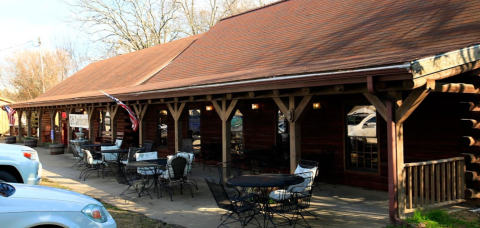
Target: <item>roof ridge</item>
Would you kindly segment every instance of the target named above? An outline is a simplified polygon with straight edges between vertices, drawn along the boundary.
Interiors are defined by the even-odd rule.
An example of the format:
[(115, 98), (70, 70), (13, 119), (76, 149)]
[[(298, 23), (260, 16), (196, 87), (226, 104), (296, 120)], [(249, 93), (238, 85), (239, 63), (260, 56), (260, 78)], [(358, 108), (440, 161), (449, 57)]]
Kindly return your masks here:
[(241, 15), (249, 13), (255, 11), (265, 8), (281, 3), (288, 1), (291, 1), (289, 0), (281, 0), (267, 4), (266, 5), (251, 9), (237, 14), (233, 15), (220, 19), (220, 21), (221, 21), (233, 18), (234, 17), (241, 16)]
[[(147, 83), (150, 79), (156, 75), (165, 68), (172, 62), (182, 54), (190, 47), (199, 39), (203, 36), (203, 33), (199, 34), (197, 34), (193, 36), (188, 37), (190, 38), (194, 38), (194, 40), (183, 50), (175, 56), (172, 58), (166, 63), (161, 66), (160, 67), (160, 68), (149, 76), (138, 82), (133, 86), (141, 85)], [(199, 36), (198, 37), (198, 38), (195, 37)]]

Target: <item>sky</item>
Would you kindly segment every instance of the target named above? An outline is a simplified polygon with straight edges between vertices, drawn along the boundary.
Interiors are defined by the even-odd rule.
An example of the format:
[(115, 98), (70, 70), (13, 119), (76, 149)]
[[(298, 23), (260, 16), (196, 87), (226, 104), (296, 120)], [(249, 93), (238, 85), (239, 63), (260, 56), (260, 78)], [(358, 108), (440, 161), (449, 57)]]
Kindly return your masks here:
[(59, 0), (0, 0), (0, 57), (7, 57), (16, 50), (23, 48), (36, 48), (38, 45), (38, 39), (40, 36), (42, 43), (42, 47), (48, 48), (52, 45), (50, 41), (54, 37), (69, 33), (69, 29), (66, 23), (61, 20), (69, 14), (67, 5)]

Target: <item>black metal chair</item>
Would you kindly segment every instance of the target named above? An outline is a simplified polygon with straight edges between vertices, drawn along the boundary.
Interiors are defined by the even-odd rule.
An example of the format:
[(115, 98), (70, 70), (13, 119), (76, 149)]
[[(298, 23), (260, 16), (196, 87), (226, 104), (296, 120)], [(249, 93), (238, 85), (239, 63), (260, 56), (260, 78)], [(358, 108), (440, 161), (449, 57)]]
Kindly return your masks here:
[(150, 198), (152, 198), (146, 187), (145, 189), (146, 179), (140, 177), (136, 175), (132, 175), (128, 173), (124, 172), (124, 171), (121, 165), (115, 161), (107, 161), (106, 163), (110, 168), (115, 178), (119, 184), (129, 185), (128, 186), (128, 188), (123, 191), (119, 196), (121, 196), (126, 193), (125, 192), (129, 190), (133, 187), (133, 189), (132, 193), (137, 193), (139, 198), (140, 197), (141, 197), (143, 192), (145, 196), (146, 195), (150, 196)]
[[(144, 147), (130, 147), (126, 158), (121, 161), (124, 165), (127, 165), (129, 161), (136, 161), (136, 153), (146, 152)], [(130, 173), (135, 173), (137, 172), (137, 168), (132, 168), (126, 167), (125, 170)]]
[[(278, 214), (287, 219), (290, 226), (294, 221), (294, 228), (297, 223), (299, 214), (306, 224), (301, 226), (310, 227), (310, 226), (303, 216), (304, 213), (308, 213), (312, 215), (317, 219), (316, 215), (306, 210), (310, 207), (310, 200), (311, 200), (314, 183), (314, 179), (317, 168), (312, 166), (312, 171), (309, 171), (301, 173), (297, 173), (293, 175), (285, 177), (285, 183), (291, 183), (290, 179), (295, 179), (297, 175), (305, 179), (304, 181), (298, 184), (294, 185), (286, 186), (282, 189), (273, 191), (269, 194), (270, 199), (274, 200), (275, 204), (272, 208), (272, 213)], [(288, 217), (288, 212), (293, 214), (291, 218)]]
[[(232, 199), (240, 197), (240, 196), (245, 194), (245, 193), (244, 189), (235, 186), (231, 186), (227, 183), (224, 181), (230, 178), (241, 176), (244, 172), (239, 168), (234, 166), (231, 161), (227, 161), (229, 162), (221, 162), (216, 164), (219, 177), (219, 183), (225, 186), (225, 188), (228, 194)], [(243, 193), (240, 195), (236, 194), (239, 192)]]
[[(183, 187), (188, 188), (191, 193), (191, 197), (193, 198), (193, 193), (191, 185), (187, 181), (188, 177), (187, 159), (183, 157), (178, 157), (174, 155), (169, 155), (174, 157), (167, 160), (167, 165), (166, 169), (160, 177), (161, 183), (173, 193), (172, 183), (177, 183), (180, 187), (180, 193), (183, 194)], [(173, 201), (172, 196), (170, 192), (171, 200)]]
[(150, 152), (155, 150), (153, 150), (154, 148), (154, 142), (156, 141), (152, 140), (145, 140), (143, 146), (145, 148), (145, 152)]
[(311, 227), (307, 221), (304, 216), (304, 214), (309, 214), (313, 216), (317, 220), (318, 220), (317, 216), (310, 211), (307, 210), (310, 208), (311, 199), (313, 194), (313, 187), (315, 186), (315, 182), (312, 178), (306, 178), (306, 180), (309, 183), (307, 188), (306, 189), (294, 188), (292, 190), (292, 197), (290, 201), (292, 203), (294, 211), (292, 219), (292, 221), (294, 221), (293, 227), (295, 227), (298, 223), (299, 217), (300, 216), (305, 223), (305, 225), (303, 224), (298, 224), (300, 225), (306, 227)]
[(85, 164), (84, 162), (83, 153), (78, 150), (79, 148), (76, 147), (74, 143), (70, 142), (69, 145), (72, 151), (72, 153), (74, 157), (77, 161), (73, 164), (71, 168), (73, 169), (75, 166), (79, 166), (77, 168), (78, 171), (78, 168)]
[(86, 167), (85, 169), (81, 171), (79, 178), (80, 180), (83, 176), (84, 181), (93, 173), (96, 171), (99, 178), (101, 171), (103, 179), (105, 176), (104, 168), (105, 164), (103, 160), (104, 159), (96, 159), (89, 150), (82, 149), (82, 153), (84, 154), (84, 160)]
[[(240, 223), (242, 227), (246, 226), (253, 219), (255, 219), (259, 227), (262, 227), (258, 221), (255, 217), (259, 212), (258, 200), (259, 199), (255, 198), (251, 201), (242, 200), (238, 199), (236, 200), (232, 200), (227, 193), (223, 185), (214, 179), (204, 178), (216, 202), (218, 207), (227, 211), (224, 215), (221, 216), (220, 221), (227, 215), (227, 217), (218, 227), (237, 222), (241, 222)], [(231, 222), (226, 223), (230, 219), (236, 220)]]

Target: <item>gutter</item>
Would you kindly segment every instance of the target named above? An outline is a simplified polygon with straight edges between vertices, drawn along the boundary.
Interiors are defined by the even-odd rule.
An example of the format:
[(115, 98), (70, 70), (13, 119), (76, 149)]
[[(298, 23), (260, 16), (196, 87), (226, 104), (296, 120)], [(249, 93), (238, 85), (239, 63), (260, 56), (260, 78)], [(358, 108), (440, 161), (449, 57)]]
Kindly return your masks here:
[[(331, 76), (343, 74), (364, 74), (370, 72), (369, 75), (374, 76), (371, 72), (378, 71), (398, 70), (411, 72), (411, 62), (406, 62), (401, 64), (386, 66), (350, 70), (346, 70), (331, 72), (300, 74), (285, 76), (272, 76), (268, 78), (254, 79), (240, 81), (216, 83), (201, 85), (196, 85), (174, 88), (135, 92), (117, 93), (110, 93), (115, 96), (122, 95), (140, 95), (156, 93), (162, 93), (183, 91), (192, 90), (212, 89), (221, 87), (236, 86), (246, 85), (256, 83), (268, 83), (302, 79), (307, 79), (322, 76)], [(15, 108), (38, 106), (46, 105), (48, 103), (53, 102), (57, 103), (61, 101), (66, 101), (71, 100), (73, 103), (88, 102), (87, 100), (104, 96), (91, 96), (89, 97), (76, 97), (60, 100), (48, 100), (44, 102), (27, 102), (12, 106)]]
[(362, 73), (374, 71), (391, 70), (406, 70), (410, 72), (411, 65), (408, 61), (407, 63), (396, 65), (386, 66), (370, 68), (351, 70), (339, 71), (334, 72), (314, 73), (308, 74), (294, 75), (279, 77), (274, 76), (269, 78), (259, 79), (246, 80), (242, 81), (230, 82), (216, 83), (204, 85), (192, 85), (194, 86), (176, 88), (155, 90), (128, 93), (134, 95), (139, 95), (152, 93), (165, 92), (170, 92), (187, 90), (196, 89), (204, 89), (220, 87), (242, 85), (254, 83), (273, 82), (287, 80), (308, 78), (322, 76), (327, 76), (340, 74), (351, 73)]

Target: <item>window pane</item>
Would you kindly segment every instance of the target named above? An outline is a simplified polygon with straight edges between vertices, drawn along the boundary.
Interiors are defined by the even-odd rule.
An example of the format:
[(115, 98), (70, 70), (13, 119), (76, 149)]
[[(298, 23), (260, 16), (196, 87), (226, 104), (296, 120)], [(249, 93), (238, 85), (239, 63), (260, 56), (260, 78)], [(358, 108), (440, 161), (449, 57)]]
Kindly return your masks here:
[(159, 110), (158, 115), (158, 127), (157, 136), (158, 146), (167, 146), (167, 124), (168, 112), (165, 110)]
[[(191, 139), (194, 152), (198, 152), (200, 151), (201, 141), (201, 136), (200, 131), (201, 133), (200, 118), (201, 110), (199, 109), (190, 109), (188, 118), (189, 124), (189, 130), (188, 135), (190, 140)], [(184, 148), (187, 145), (183, 145)]]
[(233, 152), (237, 152), (238, 149), (242, 149), (243, 147), (243, 114), (239, 111), (241, 110), (237, 110), (232, 118), (231, 123), (231, 147)]
[(374, 171), (378, 171), (378, 157), (377, 134), (377, 128), (376, 109), (371, 105), (359, 105), (357, 106), (347, 106), (347, 120), (346, 118), (347, 127), (346, 164), (347, 168), (357, 170)]

